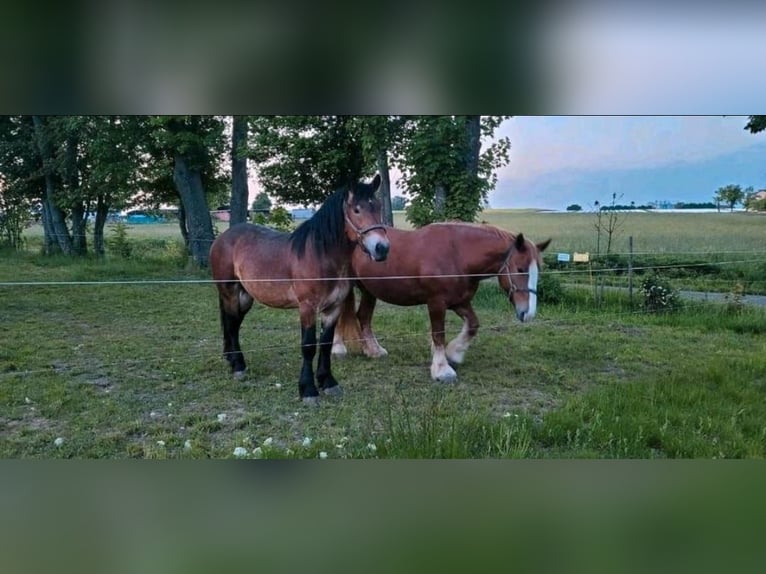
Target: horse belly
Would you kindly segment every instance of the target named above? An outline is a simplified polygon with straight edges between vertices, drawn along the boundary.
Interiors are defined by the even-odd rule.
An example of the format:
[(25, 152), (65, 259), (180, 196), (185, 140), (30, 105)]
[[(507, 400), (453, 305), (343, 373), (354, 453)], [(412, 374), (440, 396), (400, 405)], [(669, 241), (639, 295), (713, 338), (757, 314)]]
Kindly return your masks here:
[(391, 279), (387, 280), (363, 280), (362, 284), (375, 298), (388, 303), (401, 306), (409, 306), (425, 304), (428, 300), (430, 294), (416, 281), (401, 279)]
[(293, 285), (286, 286), (284, 282), (277, 282), (263, 281), (250, 283), (244, 282), (246, 291), (257, 301), (266, 306), (277, 308), (298, 308), (299, 300)]

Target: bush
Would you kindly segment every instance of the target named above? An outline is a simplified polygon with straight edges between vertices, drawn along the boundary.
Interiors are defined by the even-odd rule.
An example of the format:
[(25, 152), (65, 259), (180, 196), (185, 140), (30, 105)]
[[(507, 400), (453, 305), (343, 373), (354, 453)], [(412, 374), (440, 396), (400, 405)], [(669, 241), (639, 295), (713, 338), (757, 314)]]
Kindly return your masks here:
[(669, 282), (655, 273), (643, 279), (641, 286), (641, 293), (643, 297), (642, 305), (643, 309), (652, 312), (668, 312), (677, 310), (682, 306), (678, 292), (670, 286)]
[(558, 276), (553, 274), (542, 273), (539, 277), (538, 286), (538, 299), (540, 303), (553, 304), (558, 304), (564, 299), (564, 291)]
[(123, 222), (118, 222), (112, 230), (112, 235), (107, 240), (107, 245), (108, 249), (119, 257), (130, 258), (132, 254), (132, 247), (127, 235), (127, 227)]

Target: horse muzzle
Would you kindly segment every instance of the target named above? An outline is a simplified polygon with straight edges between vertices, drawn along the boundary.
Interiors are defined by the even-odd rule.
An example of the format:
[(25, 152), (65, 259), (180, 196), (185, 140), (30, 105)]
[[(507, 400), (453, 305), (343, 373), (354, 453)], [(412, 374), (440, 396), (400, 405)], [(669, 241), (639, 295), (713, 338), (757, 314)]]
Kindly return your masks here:
[(363, 242), (363, 250), (369, 255), (371, 259), (377, 262), (381, 262), (387, 259), (390, 247), (390, 243), (386, 240), (376, 237), (367, 237)]

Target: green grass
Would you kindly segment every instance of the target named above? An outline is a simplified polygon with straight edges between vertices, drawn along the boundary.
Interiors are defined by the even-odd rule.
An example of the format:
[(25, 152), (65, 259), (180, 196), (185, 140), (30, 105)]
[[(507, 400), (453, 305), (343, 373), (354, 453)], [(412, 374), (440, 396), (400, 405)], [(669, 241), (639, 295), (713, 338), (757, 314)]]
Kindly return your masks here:
[[(222, 358), (216, 294), (213, 285), (190, 282), (176, 285), (143, 284), (0, 287), (0, 325), (6, 341), (0, 348), (0, 457), (175, 458), (232, 457), (236, 446), (269, 458), (316, 457), (323, 451), (331, 458), (626, 457), (763, 457), (766, 452), (766, 345), (763, 338), (766, 313), (761, 309), (730, 310), (724, 306), (689, 304), (679, 313), (650, 315), (633, 312), (623, 295), (610, 293), (596, 309), (590, 290), (565, 289), (558, 303), (543, 304), (537, 321), (523, 325), (516, 322), (495, 282), (484, 283), (475, 300), (482, 327), (459, 371), (459, 383), (448, 387), (430, 382), (428, 322), (424, 308), (401, 308), (380, 304), (376, 317), (377, 336), (391, 355), (378, 361), (355, 356), (334, 362), (334, 371), (346, 391), (344, 398), (307, 409), (297, 398), (299, 324), (297, 313), (256, 306), (243, 323), (242, 342), (251, 369), (245, 381), (232, 380)], [(5, 252), (0, 257), (0, 281), (92, 281), (208, 278), (206, 272), (190, 269), (160, 235), (145, 239), (152, 244), (139, 250), (141, 259), (76, 260)], [(449, 336), (461, 327), (456, 317), (448, 318)]]

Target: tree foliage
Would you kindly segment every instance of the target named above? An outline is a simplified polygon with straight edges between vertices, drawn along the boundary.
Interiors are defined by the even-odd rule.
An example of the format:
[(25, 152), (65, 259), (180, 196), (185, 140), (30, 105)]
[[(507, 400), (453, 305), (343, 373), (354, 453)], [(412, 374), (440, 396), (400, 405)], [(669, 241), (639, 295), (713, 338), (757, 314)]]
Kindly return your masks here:
[(501, 116), (271, 116), (251, 118), (250, 156), (256, 165), (260, 182), (266, 192), (282, 202), (309, 205), (321, 202), (337, 187), (377, 172), (382, 176), (381, 192), (386, 220), (390, 220), (390, 188), (386, 182), (390, 164), (401, 171), (403, 190), (410, 201), (407, 218), (417, 225), (442, 219), (474, 220), (486, 202), (488, 193), (496, 183), (495, 169), (507, 163), (510, 144), (507, 138), (497, 139), (481, 151), (481, 143), (489, 139), (505, 118)]
[(749, 131), (754, 134), (766, 130), (766, 115), (751, 115), (745, 127)]
[(272, 206), (272, 202), (268, 194), (264, 192), (259, 192), (255, 198), (252, 204), (252, 211), (269, 211)]
[(372, 162), (365, 159), (359, 124), (350, 116), (256, 116), (251, 118), (249, 156), (256, 166), (259, 180), (265, 192), (283, 202), (307, 206), (320, 203), (337, 188), (359, 179), (372, 171)]
[[(507, 138), (499, 138), (480, 152), (481, 142), (492, 136), (505, 118), (504, 116), (415, 116), (407, 119), (403, 129), (400, 151), (394, 162), (402, 173), (402, 183), (411, 203), (407, 210), (407, 219), (415, 225), (420, 226), (434, 221), (454, 219), (468, 221), (473, 221), (486, 202), (489, 192), (496, 184), (496, 169), (506, 164), (509, 158), (510, 142)], [(476, 137), (471, 137), (472, 122), (477, 126)]]
[(729, 205), (732, 212), (737, 203), (742, 202), (745, 197), (746, 193), (752, 191), (752, 188), (748, 188), (747, 190), (743, 190), (739, 184), (730, 184), (725, 186), (720, 187), (716, 192), (714, 199), (719, 202)]

